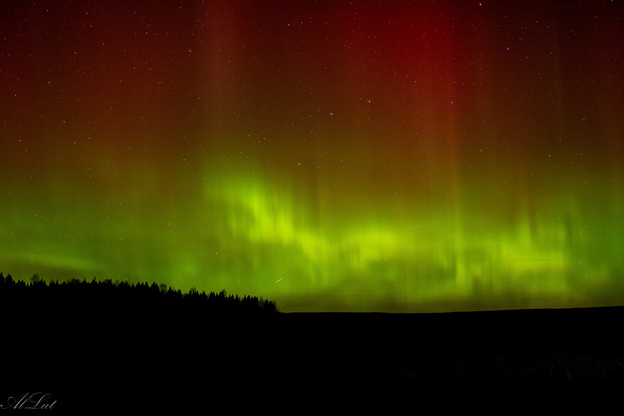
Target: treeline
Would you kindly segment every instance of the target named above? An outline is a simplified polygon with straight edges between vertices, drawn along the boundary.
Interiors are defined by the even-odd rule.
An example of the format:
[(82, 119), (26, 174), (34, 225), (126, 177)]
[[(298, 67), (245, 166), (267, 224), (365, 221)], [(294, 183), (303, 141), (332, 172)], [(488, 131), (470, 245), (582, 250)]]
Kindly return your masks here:
[(13, 279), (9, 273), (6, 277), (0, 272), (0, 304), (4, 307), (12, 306), (15, 313), (23, 312), (31, 314), (35, 310), (39, 313), (53, 313), (61, 311), (73, 312), (110, 313), (114, 314), (132, 311), (146, 315), (158, 312), (179, 311), (207, 314), (269, 314), (277, 312), (275, 303), (259, 297), (231, 295), (224, 290), (218, 293), (210, 293), (200, 292), (193, 288), (187, 293), (162, 285), (143, 283), (114, 282), (110, 279), (99, 281), (94, 278), (92, 281), (74, 279), (64, 282), (53, 281), (47, 282), (34, 275), (29, 283)]

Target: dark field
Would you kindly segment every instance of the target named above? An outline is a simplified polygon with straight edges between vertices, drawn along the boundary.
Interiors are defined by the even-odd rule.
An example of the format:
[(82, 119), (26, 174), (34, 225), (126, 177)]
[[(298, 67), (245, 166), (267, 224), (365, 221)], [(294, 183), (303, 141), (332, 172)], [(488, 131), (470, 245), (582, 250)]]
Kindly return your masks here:
[(528, 389), (543, 393), (555, 389), (618, 386), (624, 377), (624, 350), (618, 337), (621, 309), (597, 309), (593, 310), (556, 310), (427, 315), (364, 314), (278, 314), (273, 316), (221, 318), (180, 317), (151, 324), (128, 316), (75, 326), (70, 319), (54, 323), (44, 313), (39, 321), (4, 326), (4, 377), (8, 391), (14, 394), (35, 390), (50, 391), (58, 400), (57, 407), (112, 406), (191, 406), (223, 400), (235, 400), (257, 395), (265, 402), (297, 397), (314, 402), (336, 396), (365, 401), (371, 392), (425, 400), (443, 392), (471, 392), (475, 389), (500, 389), (508, 393)]
[(123, 409), (160, 410), (213, 409), (220, 402), (228, 406), (293, 410), (292, 406), (337, 405), (336, 399), (351, 406), (386, 399), (426, 403), (435, 402), (437, 406), (462, 406), (470, 400), (485, 404), (509, 400), (525, 403), (535, 398), (592, 391), (617, 392), (624, 380), (624, 341), (621, 337), (623, 307), (556, 310), (532, 310), (435, 314), (285, 313), (224, 313), (184, 307), (173, 309), (166, 304), (133, 307), (128, 304), (90, 305), (84, 302), (30, 303), (22, 299), (18, 305), (4, 301), (2, 312), (3, 378), (1, 401), (28, 392), (49, 392), (57, 401), (55, 409)]

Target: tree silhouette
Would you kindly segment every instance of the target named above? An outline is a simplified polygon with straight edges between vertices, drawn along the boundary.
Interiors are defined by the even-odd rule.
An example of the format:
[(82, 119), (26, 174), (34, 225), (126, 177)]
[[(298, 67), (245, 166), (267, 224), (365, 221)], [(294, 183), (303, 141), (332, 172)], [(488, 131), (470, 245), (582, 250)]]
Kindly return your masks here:
[(94, 278), (90, 282), (73, 278), (63, 283), (53, 282), (47, 283), (36, 274), (31, 277), (29, 285), (22, 281), (15, 281), (10, 274), (5, 277), (0, 272), (0, 297), (6, 306), (10, 304), (17, 305), (35, 304), (40, 307), (46, 306), (69, 309), (70, 305), (101, 313), (119, 311), (148, 311), (156, 309), (179, 310), (192, 310), (196, 312), (244, 313), (248, 314), (275, 313), (277, 309), (274, 303), (263, 299), (246, 295), (241, 299), (238, 295), (228, 295), (224, 289), (217, 294), (200, 292), (194, 287), (187, 293), (154, 283), (150, 285), (146, 282), (132, 284), (125, 281), (118, 281), (114, 283), (110, 280), (98, 281)]

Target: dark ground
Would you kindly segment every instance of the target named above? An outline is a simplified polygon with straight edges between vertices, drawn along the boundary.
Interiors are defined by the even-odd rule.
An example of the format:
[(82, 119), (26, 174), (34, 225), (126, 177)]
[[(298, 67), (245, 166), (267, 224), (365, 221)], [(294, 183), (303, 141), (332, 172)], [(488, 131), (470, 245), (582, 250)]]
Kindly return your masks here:
[(536, 310), (436, 314), (402, 314), (286, 313), (212, 317), (199, 314), (143, 311), (129, 315), (111, 312), (79, 317), (49, 313), (3, 315), (2, 405), (9, 396), (38, 391), (48, 392), (57, 400), (54, 410), (75, 409), (140, 409), (143, 415), (152, 410), (212, 409), (223, 403), (228, 410), (245, 407), (274, 411), (280, 409), (295, 413), (310, 406), (339, 406), (335, 399), (349, 406), (362, 406), (383, 400), (411, 402), (416, 407), (428, 402), (442, 408), (450, 406), (522, 404), (539, 397), (562, 400), (562, 393), (569, 400), (592, 391), (608, 396), (624, 386), (624, 340), (620, 337), (624, 308), (598, 308), (592, 309)]

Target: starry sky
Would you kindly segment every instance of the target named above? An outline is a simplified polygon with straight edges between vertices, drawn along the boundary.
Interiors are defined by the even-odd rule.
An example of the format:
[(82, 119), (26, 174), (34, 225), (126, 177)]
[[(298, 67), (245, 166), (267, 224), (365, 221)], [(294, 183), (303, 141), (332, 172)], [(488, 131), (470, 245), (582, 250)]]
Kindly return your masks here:
[(624, 1), (423, 0), (419, 1), (242, 1), (36, 0), (1, 2), (0, 17), (0, 271), (25, 280), (36, 273), (44, 280), (93, 279), (166, 284), (178, 289), (250, 294), (274, 300), (281, 311), (381, 311), (404, 312), (615, 305), (624, 300)]

